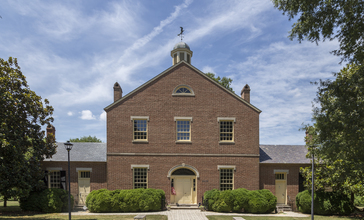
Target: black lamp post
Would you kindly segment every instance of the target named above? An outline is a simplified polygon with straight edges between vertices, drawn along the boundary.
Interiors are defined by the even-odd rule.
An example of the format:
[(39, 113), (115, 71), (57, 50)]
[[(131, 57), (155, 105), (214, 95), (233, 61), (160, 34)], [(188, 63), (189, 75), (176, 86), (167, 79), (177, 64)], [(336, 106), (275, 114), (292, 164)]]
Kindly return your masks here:
[(68, 206), (69, 216), (69, 220), (71, 220), (71, 208), (70, 191), (70, 150), (72, 149), (73, 145), (73, 144), (69, 142), (71, 141), (67, 141), (67, 142), (63, 144), (68, 152), (68, 181), (69, 185), (68, 190)]

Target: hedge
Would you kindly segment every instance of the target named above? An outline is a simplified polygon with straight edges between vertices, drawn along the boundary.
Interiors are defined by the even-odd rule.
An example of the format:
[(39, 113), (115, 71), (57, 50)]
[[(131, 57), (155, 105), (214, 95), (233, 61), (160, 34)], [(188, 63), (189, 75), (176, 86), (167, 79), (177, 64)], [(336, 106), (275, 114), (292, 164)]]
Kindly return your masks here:
[(86, 197), (86, 205), (88, 209), (92, 212), (135, 212), (156, 211), (160, 211), (162, 208), (162, 199), (165, 199), (165, 191), (158, 189), (142, 189), (120, 190), (115, 190), (111, 191), (106, 189), (102, 189), (93, 191)]
[[(354, 207), (351, 203), (350, 199), (345, 194), (338, 192), (327, 192), (319, 191), (314, 193), (314, 214), (323, 215), (349, 215), (354, 211)], [(306, 213), (311, 213), (311, 192), (307, 190), (299, 193), (296, 197), (296, 205), (299, 211)]]
[[(33, 211), (51, 213), (66, 211), (68, 210), (68, 192), (62, 189), (54, 188), (49, 188), (51, 189), (46, 189), (42, 191), (31, 192), (27, 198), (23, 198), (19, 199), (20, 207), (23, 211)], [(71, 203), (73, 208), (74, 199), (71, 194)]]
[(250, 191), (246, 189), (240, 188), (239, 189), (231, 190), (220, 191), (216, 189), (211, 190), (204, 192), (204, 204), (208, 203), (207, 204), (209, 210), (220, 212), (238, 212), (263, 213), (269, 213), (275, 210), (277, 199), (269, 190), (260, 190)]

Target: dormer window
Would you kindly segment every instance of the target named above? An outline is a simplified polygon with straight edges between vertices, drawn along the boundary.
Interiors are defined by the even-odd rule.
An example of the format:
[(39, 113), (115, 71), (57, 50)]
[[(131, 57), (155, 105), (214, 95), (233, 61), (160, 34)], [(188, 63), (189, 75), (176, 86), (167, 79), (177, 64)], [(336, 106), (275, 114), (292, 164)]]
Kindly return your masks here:
[(184, 85), (180, 85), (176, 87), (173, 91), (172, 96), (194, 96), (194, 93), (190, 86)]

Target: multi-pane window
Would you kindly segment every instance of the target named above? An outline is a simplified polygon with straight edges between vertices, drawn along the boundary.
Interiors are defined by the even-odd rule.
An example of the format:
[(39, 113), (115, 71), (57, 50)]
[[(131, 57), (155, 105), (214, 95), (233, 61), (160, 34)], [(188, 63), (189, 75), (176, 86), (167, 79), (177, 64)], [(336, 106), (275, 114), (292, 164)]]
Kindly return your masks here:
[(61, 179), (60, 175), (60, 171), (51, 171), (49, 172), (48, 173), (49, 179), (48, 183), (48, 187), (51, 188), (60, 188), (60, 177)]
[(80, 178), (90, 178), (90, 171), (80, 171)]
[(228, 190), (233, 190), (234, 180), (233, 175), (234, 169), (220, 169), (220, 189), (221, 191)]
[(275, 175), (275, 179), (278, 180), (285, 180), (285, 174), (283, 173), (276, 173)]
[(133, 168), (133, 187), (134, 189), (143, 188), (147, 189), (147, 168)]
[(190, 94), (191, 92), (188, 88), (184, 87), (182, 87), (177, 90), (176, 91), (177, 94), (181, 94), (188, 93)]
[(134, 123), (133, 128), (133, 139), (136, 140), (147, 140), (147, 119), (134, 119), (133, 122)]
[(233, 142), (234, 140), (234, 132), (233, 121), (220, 121), (220, 141), (225, 142)]
[(178, 120), (176, 121), (177, 131), (177, 141), (191, 141), (191, 121), (189, 120)]

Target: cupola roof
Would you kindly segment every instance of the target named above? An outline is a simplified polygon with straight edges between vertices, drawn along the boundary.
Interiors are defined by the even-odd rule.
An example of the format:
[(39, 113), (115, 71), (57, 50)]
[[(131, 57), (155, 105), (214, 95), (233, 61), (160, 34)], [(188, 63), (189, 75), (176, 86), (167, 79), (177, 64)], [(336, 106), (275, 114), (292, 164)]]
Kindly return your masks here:
[(186, 43), (181, 41), (181, 42), (178, 43), (174, 46), (173, 50), (180, 48), (185, 48), (189, 50), (190, 50), (190, 48)]

